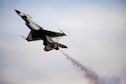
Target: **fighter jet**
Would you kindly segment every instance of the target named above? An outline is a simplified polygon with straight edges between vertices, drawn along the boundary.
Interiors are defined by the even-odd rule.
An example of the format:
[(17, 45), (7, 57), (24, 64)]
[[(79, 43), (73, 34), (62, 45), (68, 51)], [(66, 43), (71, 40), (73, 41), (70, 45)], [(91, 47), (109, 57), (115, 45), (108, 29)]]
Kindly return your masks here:
[(67, 48), (67, 46), (54, 41), (52, 38), (60, 37), (65, 36), (67, 35), (65, 33), (61, 31), (61, 33), (59, 32), (55, 32), (47, 30), (46, 30), (37, 24), (33, 21), (32, 20), (31, 16), (30, 16), (27, 14), (23, 13), (18, 10), (15, 10), (18, 15), (25, 21), (25, 25), (31, 30), (26, 39), (24, 36), (21, 36), (29, 42), (32, 41), (40, 40), (43, 40), (43, 45), (45, 46), (44, 49), (45, 51), (49, 51), (55, 49), (55, 50), (59, 50), (59, 46), (61, 48)]

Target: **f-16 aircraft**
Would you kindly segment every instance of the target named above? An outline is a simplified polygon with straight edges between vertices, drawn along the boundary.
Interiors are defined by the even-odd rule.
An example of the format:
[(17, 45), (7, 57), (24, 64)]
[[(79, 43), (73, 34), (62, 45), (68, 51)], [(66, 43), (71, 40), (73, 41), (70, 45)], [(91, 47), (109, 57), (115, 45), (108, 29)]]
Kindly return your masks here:
[(59, 32), (55, 32), (46, 30), (34, 22), (33, 22), (31, 17), (28, 15), (19, 11), (20, 10), (15, 10), (18, 15), (24, 20), (27, 27), (31, 30), (28, 36), (26, 37), (28, 38), (26, 38), (22, 36), (22, 37), (28, 41), (28, 42), (33, 41), (39, 40), (43, 40), (43, 45), (45, 45), (45, 46), (44, 50), (47, 51), (54, 50), (52, 49), (59, 50), (59, 46), (61, 48), (67, 48), (67, 46), (54, 41), (52, 38), (60, 37), (65, 36), (67, 35), (61, 31), (61, 33)]

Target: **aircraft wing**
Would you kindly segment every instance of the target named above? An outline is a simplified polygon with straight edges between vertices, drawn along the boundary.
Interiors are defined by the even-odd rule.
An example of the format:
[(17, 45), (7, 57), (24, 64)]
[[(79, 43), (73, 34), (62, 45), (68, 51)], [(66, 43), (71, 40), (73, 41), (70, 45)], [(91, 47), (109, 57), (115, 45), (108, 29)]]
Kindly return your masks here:
[(57, 37), (63, 36), (67, 35), (63, 33), (50, 31), (46, 30), (42, 30), (42, 32), (43, 32), (48, 36), (52, 38)]
[(26, 39), (27, 41), (31, 41), (40, 40), (42, 39), (37, 35), (31, 31), (30, 32), (27, 38)]

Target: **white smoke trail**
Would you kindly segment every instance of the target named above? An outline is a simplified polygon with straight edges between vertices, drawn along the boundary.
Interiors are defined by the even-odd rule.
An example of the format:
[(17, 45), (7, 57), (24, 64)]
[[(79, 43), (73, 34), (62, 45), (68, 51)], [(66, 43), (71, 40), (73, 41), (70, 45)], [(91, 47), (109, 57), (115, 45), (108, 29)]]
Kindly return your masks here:
[(120, 78), (114, 77), (111, 78), (101, 77), (94, 71), (90, 68), (86, 67), (71, 57), (67, 54), (60, 50), (60, 51), (63, 55), (67, 57), (67, 58), (75, 67), (81, 69), (79, 71), (80, 73), (83, 72), (83, 76), (87, 79), (88, 79), (90, 84), (121, 84)]

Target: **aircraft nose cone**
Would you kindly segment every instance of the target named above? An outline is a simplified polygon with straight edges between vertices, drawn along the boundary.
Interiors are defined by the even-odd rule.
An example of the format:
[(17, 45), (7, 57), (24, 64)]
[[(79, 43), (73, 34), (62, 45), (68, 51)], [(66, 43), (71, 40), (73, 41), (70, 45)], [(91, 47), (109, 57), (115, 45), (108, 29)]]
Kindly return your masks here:
[(15, 10), (17, 14), (21, 13), (19, 10)]

